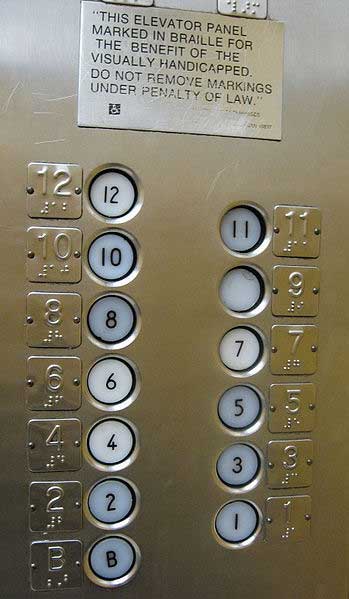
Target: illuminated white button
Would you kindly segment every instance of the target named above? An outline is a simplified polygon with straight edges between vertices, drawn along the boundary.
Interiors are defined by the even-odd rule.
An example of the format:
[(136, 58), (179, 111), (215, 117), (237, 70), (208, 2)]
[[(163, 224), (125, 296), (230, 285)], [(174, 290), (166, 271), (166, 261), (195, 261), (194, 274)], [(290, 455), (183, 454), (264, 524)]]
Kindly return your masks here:
[(118, 281), (128, 276), (135, 267), (137, 259), (137, 252), (132, 242), (125, 236), (119, 233), (105, 233), (94, 240), (91, 244), (88, 253), (88, 259), (89, 265), (94, 274), (103, 279), (109, 281)]
[(136, 382), (136, 376), (133, 370), (129, 364), (120, 358), (105, 358), (93, 365), (89, 372), (87, 381), (89, 392), (95, 400), (103, 404), (112, 405), (120, 403), (128, 399), (134, 390)]
[(257, 421), (261, 414), (262, 407), (260, 398), (255, 390), (250, 387), (243, 385), (238, 385), (227, 390), (222, 396), (219, 402), (218, 410), (219, 416), (225, 426), (236, 430), (245, 429), (251, 426)]
[(226, 213), (221, 222), (221, 236), (224, 243), (230, 250), (241, 253), (245, 253), (253, 250), (261, 244), (265, 236), (265, 225), (261, 215), (253, 208), (244, 206), (240, 206), (232, 209)]
[(220, 355), (223, 362), (229, 369), (236, 371), (245, 371), (254, 367), (258, 362), (261, 356), (263, 349), (263, 343), (258, 333), (247, 327), (237, 327), (226, 333), (221, 342), (220, 347)]
[(223, 304), (229, 309), (235, 312), (246, 312), (252, 310), (257, 307), (262, 300), (264, 295), (264, 284), (262, 278), (257, 271), (249, 267), (239, 267), (233, 269), (226, 274), (223, 279), (220, 288), (220, 297)]
[(103, 581), (117, 582), (121, 583), (126, 577), (131, 576), (132, 572), (135, 568), (137, 554), (134, 543), (124, 537), (110, 536), (97, 541), (90, 549), (88, 557), (88, 565), (91, 571), (87, 570), (89, 578), (91, 573)]
[(134, 491), (130, 484), (123, 480), (110, 478), (97, 483), (90, 491), (88, 499), (88, 507), (92, 516), (101, 523), (112, 525), (120, 522), (129, 518), (135, 507), (136, 501), (136, 496)]
[(91, 204), (98, 213), (109, 218), (119, 218), (130, 212), (136, 203), (138, 194), (136, 184), (127, 173), (115, 169), (111, 169), (100, 173), (92, 181), (89, 192)]
[(134, 450), (136, 441), (135, 434), (131, 427), (126, 422), (116, 419), (107, 419), (98, 422), (93, 426), (88, 435), (87, 442), (88, 449), (92, 457), (98, 462), (105, 465), (111, 466), (119, 464), (123, 462), (129, 458)]
[(91, 333), (99, 340), (109, 344), (121, 342), (131, 334), (136, 324), (136, 314), (134, 309), (130, 302), (125, 298), (115, 295), (108, 295), (97, 300), (92, 306), (88, 315), (88, 323)]
[(218, 534), (222, 539), (229, 543), (242, 543), (247, 541), (250, 539), (252, 540), (260, 524), (257, 510), (251, 503), (244, 501), (235, 501), (229, 503), (222, 507), (216, 517), (215, 527)]
[(220, 456), (217, 463), (217, 472), (220, 479), (226, 484), (232, 487), (242, 487), (252, 482), (258, 474), (260, 469), (260, 459), (254, 448), (249, 445), (236, 443), (224, 450)]

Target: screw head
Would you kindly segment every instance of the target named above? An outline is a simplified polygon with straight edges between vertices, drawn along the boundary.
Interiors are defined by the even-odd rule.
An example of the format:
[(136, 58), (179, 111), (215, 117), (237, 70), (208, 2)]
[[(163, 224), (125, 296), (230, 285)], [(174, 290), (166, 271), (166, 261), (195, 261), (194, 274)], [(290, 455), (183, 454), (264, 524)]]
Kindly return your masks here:
[(76, 501), (75, 504), (74, 504), (77, 509), (81, 507), (81, 503), (78, 501)]
[(279, 289), (274, 287), (272, 290), (272, 292), (275, 296), (276, 295), (279, 293)]
[(277, 351), (278, 351), (276, 346), (274, 346), (271, 348), (271, 352), (273, 353), (277, 353)]
[(313, 345), (311, 347), (311, 351), (314, 353), (316, 353), (318, 349), (317, 346)]
[(321, 230), (320, 228), (319, 228), (315, 228), (314, 230), (314, 234), (318, 236), (319, 234), (320, 236)]
[(274, 405), (270, 405), (270, 410), (271, 412), (275, 412), (276, 411), (276, 407)]
[(315, 410), (315, 406), (316, 408), (315, 404), (311, 404), (313, 403), (309, 404), (309, 408), (311, 411)]
[(27, 386), (29, 387), (33, 387), (34, 385), (34, 381), (31, 379), (27, 379)]
[(27, 255), (29, 259), (33, 259), (35, 256), (35, 255), (34, 251), (28, 251)]
[(76, 324), (79, 324), (81, 320), (80, 317), (76, 316), (73, 318), (73, 322)]
[(80, 567), (81, 565), (80, 561), (76, 561), (75, 564), (77, 567)]
[(34, 321), (32, 317), (30, 316), (29, 315), (26, 319), (26, 321), (28, 324), (32, 324)]
[(281, 230), (277, 227), (274, 227), (273, 230), (275, 234), (278, 234), (280, 231)]
[(79, 440), (77, 440), (74, 442), (74, 446), (76, 447), (80, 447), (81, 444)]
[(309, 458), (309, 459), (306, 460), (307, 465), (309, 465), (309, 466), (313, 464), (313, 460)]
[(80, 187), (76, 187), (74, 191), (76, 195), (80, 195), (82, 192), (82, 188)]
[(313, 294), (315, 295), (319, 294), (320, 289), (318, 288), (313, 288)]
[(78, 251), (74, 251), (74, 257), (76, 258), (80, 258), (81, 256), (81, 252), (77, 250)]
[(33, 504), (30, 505), (30, 510), (33, 511), (35, 511), (36, 510), (36, 506)]
[(79, 386), (80, 384), (80, 379), (78, 378), (74, 378), (73, 381), (74, 386)]
[(31, 569), (33, 569), (33, 570), (37, 568), (35, 567), (37, 567), (35, 563), (31, 563)]
[(30, 441), (28, 444), (28, 448), (33, 449), (35, 448), (35, 446), (34, 442)]
[(310, 521), (311, 519), (311, 514), (305, 514), (305, 520)]
[(273, 520), (271, 517), (267, 517), (266, 520), (267, 523), (270, 524), (274, 521)]
[(273, 469), (275, 465), (273, 462), (268, 462), (268, 467), (269, 469)]
[(34, 188), (31, 186), (29, 186), (26, 188), (27, 194), (32, 195), (34, 192)]

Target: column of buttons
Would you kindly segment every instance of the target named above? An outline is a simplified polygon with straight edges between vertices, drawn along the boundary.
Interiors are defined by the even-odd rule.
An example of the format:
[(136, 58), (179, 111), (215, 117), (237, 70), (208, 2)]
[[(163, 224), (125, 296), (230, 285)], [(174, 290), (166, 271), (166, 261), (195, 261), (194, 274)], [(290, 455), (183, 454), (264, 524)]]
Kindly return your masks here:
[[(79, 531), (82, 525), (82, 490), (80, 480), (65, 480), (66, 473), (77, 472), (81, 467), (81, 424), (79, 418), (63, 417), (64, 413), (76, 412), (81, 407), (81, 359), (69, 353), (81, 344), (81, 296), (73, 289), (62, 292), (59, 288), (60, 284), (74, 285), (81, 281), (82, 234), (80, 228), (69, 226), (47, 226), (44, 220), (77, 219), (81, 217), (82, 169), (78, 164), (30, 163), (28, 167), (27, 206), (28, 216), (32, 219), (43, 219), (27, 228), (26, 266), (27, 280), (32, 284), (26, 302), (27, 346), (36, 350), (39, 355), (29, 355), (27, 361), (26, 398), (28, 410), (36, 414), (28, 423), (28, 466), (33, 475), (40, 478), (50, 473), (50, 480), (36, 479), (30, 482), (28, 509), (30, 530), (41, 538), (31, 543), (31, 587), (38, 591), (75, 588), (81, 586), (82, 574), (82, 546), (80, 540), (47, 540), (47, 535)], [(46, 349), (62, 349), (70, 355), (54, 355), (46, 353)]]
[(85, 572), (92, 583), (105, 588), (114, 588), (125, 584), (133, 578), (140, 566), (140, 551), (135, 542), (124, 535), (114, 532), (127, 526), (136, 516), (139, 510), (140, 494), (135, 484), (119, 474), (137, 458), (139, 447), (139, 437), (136, 425), (126, 418), (113, 415), (126, 409), (138, 398), (140, 387), (140, 375), (136, 365), (128, 358), (119, 352), (134, 341), (140, 331), (140, 311), (134, 300), (123, 292), (119, 292), (118, 288), (127, 284), (137, 276), (140, 266), (140, 251), (137, 239), (119, 226), (136, 216), (141, 206), (139, 184), (135, 176), (128, 169), (109, 166), (97, 171), (90, 179), (88, 190), (90, 206), (97, 220), (106, 226), (88, 241), (87, 259), (89, 275), (98, 284), (107, 289), (88, 307), (87, 322), (91, 342), (104, 351), (89, 368), (87, 375), (88, 398), (95, 408), (109, 414), (94, 423), (86, 433), (85, 456), (90, 465), (105, 475), (94, 483), (87, 492), (84, 501), (84, 512), (89, 521), (98, 529), (109, 531), (109, 535), (98, 539), (88, 548), (84, 561)]
[(214, 526), (215, 533), (220, 543), (231, 549), (238, 549), (254, 542), (262, 528), (262, 515), (258, 506), (248, 499), (242, 499), (242, 495), (257, 487), (263, 478), (264, 464), (264, 455), (258, 447), (244, 438), (260, 429), (265, 415), (264, 398), (256, 386), (243, 383), (241, 379), (255, 375), (266, 365), (267, 355), (265, 336), (263, 332), (252, 323), (252, 319), (266, 308), (270, 298), (268, 281), (262, 269), (254, 263), (256, 256), (264, 251), (269, 242), (269, 238), (265, 215), (259, 207), (251, 204), (233, 206), (222, 218), (220, 228), (221, 238), (226, 249), (232, 257), (232, 267), (224, 274), (219, 289), (219, 295), (222, 306), (232, 319), (234, 326), (223, 334), (219, 346), (220, 359), (228, 374), (241, 382), (225, 390), (218, 402), (218, 415), (221, 423), (236, 439), (230, 446), (223, 448), (216, 461), (216, 480), (228, 493), (239, 494), (240, 498), (228, 502), (219, 509), (215, 517)]
[[(312, 486), (313, 442), (309, 434), (314, 430), (317, 399), (317, 386), (309, 377), (316, 373), (318, 356), (318, 328), (315, 320), (319, 312), (320, 282), (320, 270), (315, 260), (320, 257), (321, 213), (317, 207), (281, 205), (274, 208), (273, 253), (282, 260), (273, 268), (272, 299), (272, 314), (279, 319), (272, 325), (271, 342), (271, 372), (275, 377), (269, 391), (269, 413), (268, 424), (270, 433), (280, 434), (278, 440), (271, 440), (268, 445), (268, 485), (270, 489), (280, 489), (289, 494), (283, 496), (269, 497), (266, 502), (266, 535), (268, 540), (290, 542), (307, 539), (310, 535), (311, 513), (311, 497), (304, 494), (304, 490)], [(283, 382), (281, 376), (293, 377)], [(301, 258), (308, 263), (300, 264)], [(292, 265), (292, 259), (298, 260)]]

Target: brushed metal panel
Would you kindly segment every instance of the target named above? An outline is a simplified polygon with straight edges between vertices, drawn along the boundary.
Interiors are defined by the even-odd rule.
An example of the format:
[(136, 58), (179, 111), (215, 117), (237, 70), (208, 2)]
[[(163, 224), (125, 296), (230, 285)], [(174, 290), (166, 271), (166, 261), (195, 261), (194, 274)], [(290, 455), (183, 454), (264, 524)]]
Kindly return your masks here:
[[(124, 164), (138, 175), (145, 202), (136, 217), (122, 226), (140, 242), (143, 264), (138, 276), (123, 290), (140, 304), (142, 329), (135, 342), (120, 352), (138, 365), (142, 379), (142, 393), (122, 414), (136, 424), (142, 438), (138, 459), (122, 473), (139, 487), (142, 503), (138, 516), (124, 531), (142, 550), (142, 565), (135, 579), (117, 592), (125, 599), (232, 598), (256, 599), (345, 599), (347, 595), (346, 535), (348, 504), (348, 418), (347, 378), (349, 342), (347, 255), (349, 132), (346, 127), (348, 83), (347, 72), (349, 9), (346, 0), (318, 0), (315, 14), (313, 2), (300, 4), (295, 0), (270, 0), (270, 15), (286, 23), (284, 138), (281, 144), (249, 140), (104, 130), (80, 129), (76, 126), (78, 73), (80, 4), (78, 0), (2, 0), (0, 7), (1, 84), (0, 93), (1, 155), (0, 254), (2, 281), (0, 287), (1, 317), (0, 488), (0, 590), (5, 599), (34, 599), (40, 595), (30, 589), (29, 563), (30, 543), (45, 537), (29, 532), (27, 513), (30, 480), (43, 480), (43, 475), (29, 475), (26, 462), (26, 427), (31, 413), (25, 409), (24, 390), (27, 357), (43, 352), (25, 347), (25, 296), (38, 288), (25, 277), (25, 230), (34, 223), (25, 214), (26, 165), (32, 161), (81, 164), (86, 177), (102, 164)], [(231, 443), (232, 435), (219, 425), (216, 401), (235, 380), (219, 364), (217, 346), (225, 331), (242, 322), (223, 311), (217, 294), (222, 275), (240, 261), (225, 250), (218, 234), (221, 217), (234, 202), (256, 203), (264, 208), (270, 224), (275, 204), (314, 206), (321, 208), (323, 237), (320, 260), (307, 260), (307, 266), (321, 266), (322, 299), (317, 319), (320, 335), (318, 372), (310, 379), (318, 388), (317, 421), (313, 434), (314, 448), (313, 483), (308, 494), (312, 500), (311, 538), (299, 543), (270, 542), (261, 537), (247, 549), (231, 552), (218, 544), (212, 532), (213, 516), (232, 497), (214, 481), (216, 457)], [(105, 289), (83, 269), (83, 278), (73, 289), (83, 296), (83, 345), (76, 350), (46, 350), (54, 355), (75, 355), (83, 360), (83, 392), (87, 395), (86, 372), (104, 352), (89, 340), (86, 324), (87, 308)], [(85, 189), (83, 217), (73, 225), (83, 229), (86, 240), (106, 229), (102, 219), (90, 209)], [(85, 580), (81, 589), (64, 590), (64, 599), (103, 599), (107, 593)], [(85, 551), (102, 533), (85, 520), (81, 536), (62, 532), (56, 541), (82, 539)], [(85, 462), (81, 470), (63, 480), (83, 480), (84, 492), (102, 476)], [(85, 430), (104, 414), (86, 400), (77, 414)], [(272, 266), (280, 263), (269, 246), (251, 261), (272, 277)], [(266, 368), (245, 382), (255, 385), (266, 395), (271, 381), (280, 382)], [(245, 496), (264, 510), (265, 499), (281, 495), (260, 485)], [(264, 450), (272, 437), (266, 424), (247, 438)], [(250, 322), (269, 333), (272, 321), (270, 306)], [(59, 221), (41, 219), (42, 226), (61, 226)], [(284, 258), (290, 266), (304, 264), (303, 260)], [(63, 592), (51, 590), (46, 596), (59, 599)], [(61, 286), (59, 292), (71, 292), (71, 285)], [(57, 475), (44, 475), (45, 480), (57, 480)]]

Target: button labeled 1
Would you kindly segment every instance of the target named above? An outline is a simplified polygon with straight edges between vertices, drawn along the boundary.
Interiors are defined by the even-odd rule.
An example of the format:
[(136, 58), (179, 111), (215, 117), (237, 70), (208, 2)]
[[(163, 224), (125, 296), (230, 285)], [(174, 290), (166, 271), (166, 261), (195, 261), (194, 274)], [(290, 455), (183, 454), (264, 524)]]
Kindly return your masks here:
[(215, 520), (215, 528), (218, 535), (225, 542), (237, 547), (245, 546), (253, 542), (260, 530), (261, 526), (261, 518), (256, 506), (249, 502), (245, 501), (233, 501), (223, 506), (218, 513)]
[(88, 454), (95, 463), (94, 465), (103, 469), (118, 470), (126, 466), (136, 457), (135, 453), (137, 442), (137, 433), (133, 425), (127, 421), (111, 418), (98, 421), (90, 430), (87, 437), (87, 444)]
[(123, 536), (110, 536), (97, 541), (92, 545), (87, 554), (84, 561), (86, 574), (92, 582), (102, 587), (111, 588), (124, 585), (132, 579), (138, 570), (140, 563), (140, 552), (137, 545), (127, 537)]
[(222, 362), (232, 371), (241, 372), (247, 371), (252, 369), (260, 362), (263, 352), (263, 342), (258, 332), (249, 327), (237, 327), (226, 333), (220, 344), (220, 354)]

